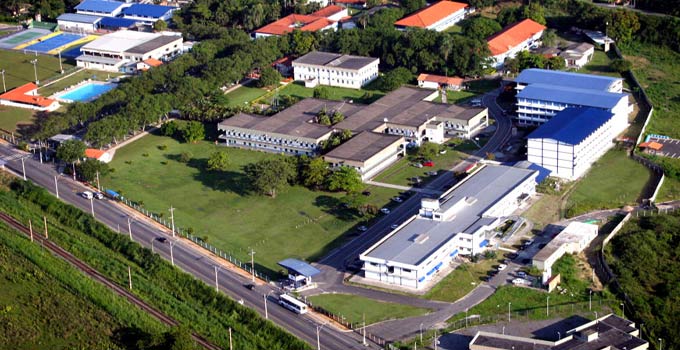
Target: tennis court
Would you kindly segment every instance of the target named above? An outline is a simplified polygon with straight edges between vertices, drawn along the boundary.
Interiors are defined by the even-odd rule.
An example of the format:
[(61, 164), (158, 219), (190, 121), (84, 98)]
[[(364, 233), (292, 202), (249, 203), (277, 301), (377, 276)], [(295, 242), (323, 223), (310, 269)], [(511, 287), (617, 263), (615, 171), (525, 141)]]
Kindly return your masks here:
[(29, 29), (9, 36), (1, 40), (0, 41), (0, 48), (4, 48), (9, 49), (14, 47), (22, 43), (30, 41), (42, 36), (49, 34), (50, 32), (46, 30), (40, 29)]
[(79, 35), (69, 34), (60, 34), (45, 40), (37, 43), (23, 48), (25, 50), (35, 51), (40, 52), (47, 53), (47, 52), (69, 44), (82, 38), (83, 37)]

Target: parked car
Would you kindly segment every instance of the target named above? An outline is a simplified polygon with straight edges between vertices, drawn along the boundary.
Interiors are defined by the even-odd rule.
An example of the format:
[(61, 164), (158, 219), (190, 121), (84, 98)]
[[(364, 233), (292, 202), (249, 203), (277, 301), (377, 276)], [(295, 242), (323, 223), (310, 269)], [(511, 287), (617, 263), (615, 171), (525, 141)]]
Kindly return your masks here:
[(397, 223), (393, 224), (389, 227), (392, 229), (393, 230), (399, 227), (399, 224), (395, 224)]
[(502, 271), (507, 268), (507, 265), (505, 264), (500, 264), (497, 269), (498, 271)]
[(249, 284), (245, 284), (244, 287), (250, 290), (253, 290), (255, 286), (254, 284), (250, 283)]
[(103, 199), (104, 197), (104, 195), (100, 192), (95, 192), (94, 194), (94, 198), (98, 199), (99, 200)]
[(423, 164), (419, 163), (413, 163), (412, 165), (417, 168), (422, 168), (423, 166)]
[(522, 271), (518, 271), (517, 274), (518, 277), (525, 278), (527, 276), (526, 272)]
[(396, 196), (398, 197), (393, 197), (392, 199), (394, 202), (401, 203), (403, 202), (403, 198)]
[(429, 171), (428, 170), (427, 175), (431, 176), (435, 176), (439, 173), (436, 171)]
[(524, 243), (525, 246), (529, 246), (534, 243), (534, 240), (532, 239), (530, 239)]
[(428, 167), (434, 167), (434, 162), (430, 161), (426, 161), (422, 163), (423, 166)]
[(379, 210), (384, 214), (388, 214), (390, 213), (390, 209), (386, 208), (383, 208)]
[(515, 259), (519, 256), (518, 255), (517, 253), (508, 253), (507, 256), (507, 258), (511, 259)]
[(156, 239), (158, 242), (163, 243), (167, 242), (167, 238), (165, 237), (157, 237)]
[(93, 193), (89, 191), (85, 191), (81, 193), (81, 196), (86, 199), (93, 199)]
[(522, 278), (516, 278), (512, 280), (512, 283), (515, 285), (526, 285), (528, 281)]
[(358, 231), (363, 232), (367, 231), (368, 229), (367, 227), (362, 225), (363, 226), (359, 226), (358, 229)]

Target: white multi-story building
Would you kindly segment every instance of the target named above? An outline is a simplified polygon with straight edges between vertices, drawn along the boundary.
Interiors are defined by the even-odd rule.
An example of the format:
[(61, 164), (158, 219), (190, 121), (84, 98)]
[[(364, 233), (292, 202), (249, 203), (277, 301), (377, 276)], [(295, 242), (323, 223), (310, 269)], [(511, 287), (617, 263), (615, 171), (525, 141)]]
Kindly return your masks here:
[(622, 88), (622, 81), (618, 78), (536, 69), (531, 69), (522, 72), (517, 79), (517, 120), (520, 125), (539, 125), (546, 122), (561, 110), (570, 107), (593, 107), (608, 111), (614, 114), (614, 127), (618, 134), (628, 126), (628, 117), (632, 110), (633, 106), (629, 104), (629, 95), (620, 92)]
[(395, 22), (395, 27), (399, 30), (406, 30), (410, 28), (418, 28), (438, 31), (439, 32), (443, 31), (463, 20), (467, 12), (468, 4), (444, 0), (435, 3)]
[(433, 277), (459, 254), (471, 256), (483, 251), (494, 234), (493, 230), (502, 222), (502, 218), (509, 215), (519, 207), (521, 203), (535, 193), (537, 171), (498, 165), (485, 165), (437, 199), (423, 198), (419, 212), (361, 254), (360, 258), (363, 262), (364, 277), (372, 282), (376, 282), (421, 290), (430, 287)]
[(76, 58), (77, 66), (92, 69), (115, 72), (121, 71), (126, 72), (134, 72), (138, 63), (151, 58), (163, 61), (168, 61), (183, 52), (183, 39), (181, 35), (166, 35), (134, 31), (119, 31), (102, 36), (81, 48), (81, 55)]
[(620, 127), (616, 125), (616, 120), (611, 112), (597, 108), (589, 107), (564, 109), (528, 136), (527, 149), (527, 160), (551, 171), (551, 175), (570, 180), (574, 180), (582, 176), (590, 167), (597, 160), (614, 145), (614, 141), (620, 131)]
[(372, 81), (378, 77), (379, 69), (378, 70), (379, 58), (354, 56), (323, 52), (313, 51), (293, 61), (294, 80), (304, 81), (306, 86), (311, 87), (318, 85), (323, 85), (334, 86), (358, 89)]
[(515, 57), (519, 52), (528, 50), (531, 47), (540, 39), (546, 27), (530, 19), (525, 19), (506, 28), (502, 31), (494, 35), (487, 39), (488, 44), (493, 60), (493, 67), (497, 69), (502, 67), (506, 59)]
[(323, 156), (324, 160), (330, 164), (331, 168), (338, 168), (344, 166), (349, 166), (355, 168), (361, 176), (362, 180), (366, 180), (371, 178), (404, 156), (404, 138), (400, 136), (390, 135), (365, 131), (360, 133)]

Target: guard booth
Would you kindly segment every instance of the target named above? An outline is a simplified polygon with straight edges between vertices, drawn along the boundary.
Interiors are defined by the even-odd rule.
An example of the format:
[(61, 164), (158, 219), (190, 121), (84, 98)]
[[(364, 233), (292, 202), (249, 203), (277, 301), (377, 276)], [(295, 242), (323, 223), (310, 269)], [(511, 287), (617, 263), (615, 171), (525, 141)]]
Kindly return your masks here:
[(278, 262), (279, 265), (288, 270), (288, 278), (284, 283), (283, 288), (288, 289), (295, 290), (313, 288), (314, 286), (312, 281), (312, 277), (320, 273), (320, 270), (301, 260), (289, 258)]

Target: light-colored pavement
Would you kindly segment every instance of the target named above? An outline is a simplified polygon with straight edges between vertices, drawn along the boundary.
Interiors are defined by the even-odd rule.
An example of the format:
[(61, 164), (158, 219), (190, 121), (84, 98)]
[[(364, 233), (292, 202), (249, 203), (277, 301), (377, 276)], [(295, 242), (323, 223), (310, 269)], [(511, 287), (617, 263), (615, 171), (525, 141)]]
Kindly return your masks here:
[(366, 181), (367, 184), (376, 186), (381, 187), (396, 189), (404, 191), (411, 191), (435, 195), (441, 195), (443, 191), (439, 191), (426, 188), (421, 188), (405, 186), (398, 185), (380, 182), (374, 181)]

